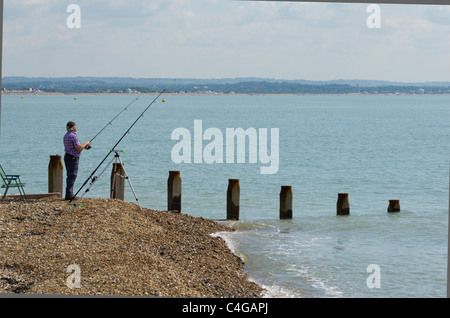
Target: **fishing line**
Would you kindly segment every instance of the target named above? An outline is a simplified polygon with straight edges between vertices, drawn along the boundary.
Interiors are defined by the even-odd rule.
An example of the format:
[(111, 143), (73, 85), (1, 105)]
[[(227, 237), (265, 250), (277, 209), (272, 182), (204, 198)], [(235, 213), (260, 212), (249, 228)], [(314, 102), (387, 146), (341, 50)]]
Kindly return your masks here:
[[(129, 107), (139, 99), (142, 95), (141, 95), (136, 98), (130, 103), (122, 110), (111, 120), (90, 140), (90, 143), (92, 143), (92, 142), (108, 125), (112, 125), (112, 122), (118, 117), (126, 110), (128, 110)], [(86, 147), (86, 150), (88, 150), (92, 148), (90, 145)]]
[[(139, 120), (139, 119), (143, 117), (144, 114), (154, 103), (175, 81), (174, 79), (167, 87), (162, 90), (144, 110), (132, 124), (125, 132), (112, 148), (110, 149), (108, 153), (87, 179), (86, 180), (80, 188), (69, 201), (68, 204), (69, 206), (76, 196), (81, 190), (88, 182), (88, 181), (92, 179), (91, 186), (98, 180), (98, 177), (94, 177), (95, 172), (96, 172), (105, 161), (111, 153), (115, 152), (115, 149), (124, 138), (130, 131), (133, 127)], [(85, 194), (89, 191), (89, 187), (85, 192), (84, 194)], [(79, 201), (80, 200), (78, 200), (74, 206), (76, 206)], [(70, 212), (72, 208), (68, 211)]]

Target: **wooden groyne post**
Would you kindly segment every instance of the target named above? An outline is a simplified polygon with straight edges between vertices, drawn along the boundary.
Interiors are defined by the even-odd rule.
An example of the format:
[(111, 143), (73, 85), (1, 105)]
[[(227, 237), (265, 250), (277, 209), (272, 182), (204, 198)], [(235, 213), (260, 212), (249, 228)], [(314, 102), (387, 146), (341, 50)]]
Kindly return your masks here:
[(349, 202), (348, 193), (338, 193), (337, 208), (337, 215), (349, 215), (350, 213), (350, 206)]
[(400, 200), (389, 200), (389, 205), (387, 211), (390, 212), (400, 212)]
[(169, 171), (169, 176), (167, 182), (168, 207), (168, 211), (175, 212), (181, 212), (181, 202), (182, 186), (182, 182), (180, 174), (180, 171)]
[(62, 161), (60, 155), (50, 155), (50, 159), (48, 167), (48, 193), (60, 193), (61, 198), (63, 194), (63, 180), (64, 170)]
[(125, 175), (126, 177), (125, 171), (122, 164), (120, 163), (113, 163), (113, 166), (111, 174), (110, 193), (110, 198), (113, 199), (117, 199), (124, 200), (125, 194)]
[(229, 179), (227, 193), (227, 220), (239, 220), (240, 198), (240, 188), (239, 179)]
[(293, 201), (292, 186), (281, 186), (280, 197), (280, 219), (292, 219)]

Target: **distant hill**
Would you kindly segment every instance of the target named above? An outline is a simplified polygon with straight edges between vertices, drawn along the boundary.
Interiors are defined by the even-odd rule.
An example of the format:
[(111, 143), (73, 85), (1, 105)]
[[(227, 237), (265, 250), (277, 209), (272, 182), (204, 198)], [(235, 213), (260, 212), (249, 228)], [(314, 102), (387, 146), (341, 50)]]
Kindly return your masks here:
[[(170, 92), (189, 93), (260, 94), (353, 94), (357, 93), (378, 94), (450, 94), (450, 82), (429, 82), (413, 83), (370, 80), (348, 80), (340, 79), (327, 81), (291, 80), (247, 77), (249, 78), (231, 78), (207, 79), (185, 78), (177, 79), (169, 88)], [(9, 76), (2, 79), (2, 89), (6, 92), (22, 91), (39, 92), (84, 93), (147, 93), (158, 92), (174, 80), (167, 78), (100, 77), (62, 77), (56, 78)]]

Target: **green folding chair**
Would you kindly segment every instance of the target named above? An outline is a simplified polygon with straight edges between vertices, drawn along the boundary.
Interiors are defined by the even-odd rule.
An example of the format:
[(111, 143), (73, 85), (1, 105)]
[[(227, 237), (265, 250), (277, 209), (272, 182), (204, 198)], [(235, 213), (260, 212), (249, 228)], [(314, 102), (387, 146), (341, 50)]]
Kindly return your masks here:
[(20, 175), (7, 175), (3, 169), (1, 165), (0, 166), (0, 175), (3, 182), (3, 184), (0, 188), (5, 188), (5, 191), (2, 197), (2, 202), (6, 197), (7, 191), (11, 188), (18, 188), (19, 190), (20, 195), (23, 201), (26, 202), (26, 195), (23, 187), (27, 184), (21, 182), (20, 179)]

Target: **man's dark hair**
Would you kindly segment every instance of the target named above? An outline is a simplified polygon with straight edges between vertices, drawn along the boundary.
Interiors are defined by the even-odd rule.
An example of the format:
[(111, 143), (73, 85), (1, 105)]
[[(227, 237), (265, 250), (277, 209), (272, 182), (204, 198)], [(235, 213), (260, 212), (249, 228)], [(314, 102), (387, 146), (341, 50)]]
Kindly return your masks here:
[(76, 126), (76, 123), (72, 121), (69, 121), (66, 126), (67, 131), (71, 131), (73, 128), (74, 127)]

